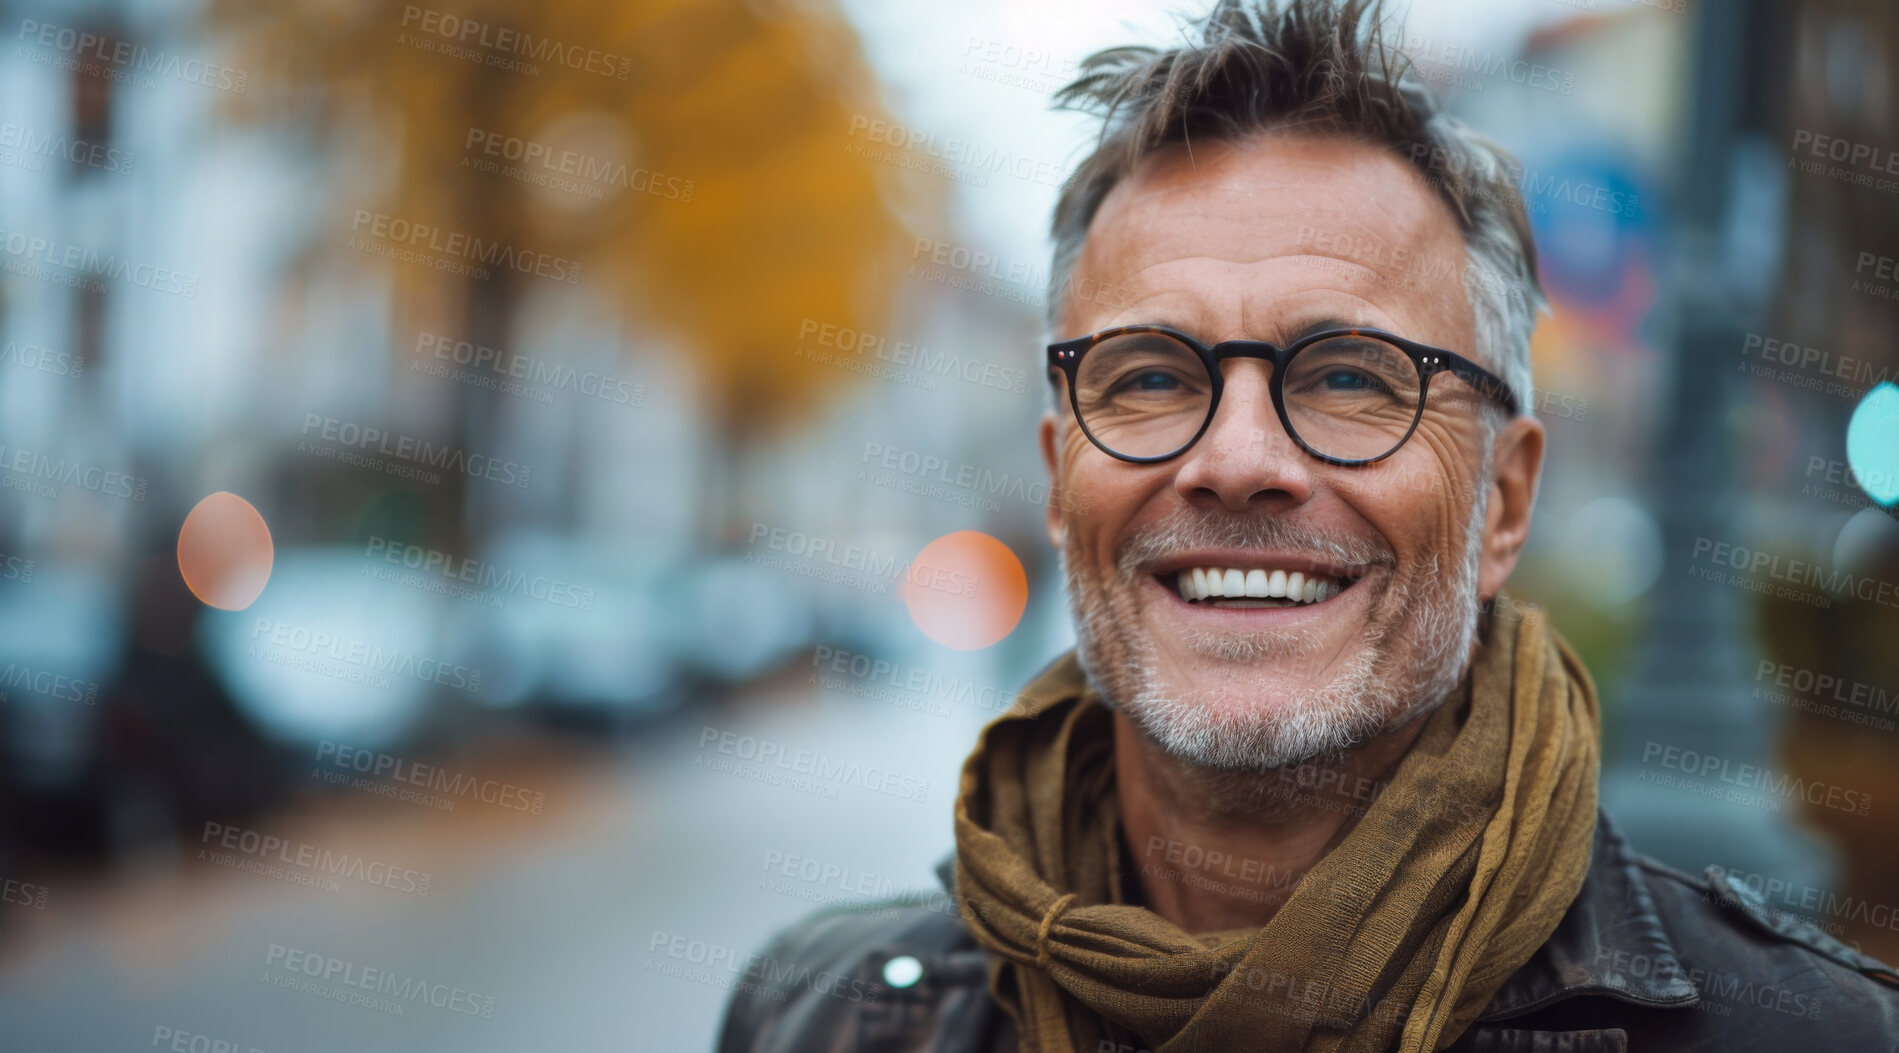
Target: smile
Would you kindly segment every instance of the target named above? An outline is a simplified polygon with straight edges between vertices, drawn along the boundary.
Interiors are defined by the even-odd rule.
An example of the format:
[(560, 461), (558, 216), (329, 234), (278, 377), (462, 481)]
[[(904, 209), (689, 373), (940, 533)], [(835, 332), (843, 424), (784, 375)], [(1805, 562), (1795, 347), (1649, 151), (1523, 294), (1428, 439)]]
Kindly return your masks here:
[(1157, 576), (1161, 583), (1190, 604), (1234, 608), (1273, 608), (1307, 606), (1322, 603), (1340, 594), (1355, 582), (1355, 576), (1322, 574), (1311, 570), (1208, 565), (1185, 568)]

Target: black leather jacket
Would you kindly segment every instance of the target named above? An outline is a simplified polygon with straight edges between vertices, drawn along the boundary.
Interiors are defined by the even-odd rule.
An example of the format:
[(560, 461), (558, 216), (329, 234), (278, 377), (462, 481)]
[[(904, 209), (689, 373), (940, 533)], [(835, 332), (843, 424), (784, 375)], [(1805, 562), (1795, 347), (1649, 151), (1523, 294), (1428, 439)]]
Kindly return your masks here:
[[(1899, 1053), (1899, 975), (1806, 923), (1773, 909), (1736, 879), (1722, 879), (1713, 867), (1701, 881), (1635, 853), (1602, 815), (1585, 884), (1555, 932), (1530, 961), (1504, 984), (1476, 1023), (1449, 1049), (1484, 1053), (1592, 1053), (1596, 1051), (1767, 1051)], [(725, 1018), (718, 1053), (853, 1051), (860, 1053), (1016, 1051), (1014, 1023), (987, 992), (986, 953), (965, 933), (952, 895), (937, 894), (904, 904), (822, 912), (793, 925), (750, 963)], [(953, 872), (947, 859), (937, 870), (947, 889)], [(1125, 1048), (1084, 1053), (1143, 1053)]]

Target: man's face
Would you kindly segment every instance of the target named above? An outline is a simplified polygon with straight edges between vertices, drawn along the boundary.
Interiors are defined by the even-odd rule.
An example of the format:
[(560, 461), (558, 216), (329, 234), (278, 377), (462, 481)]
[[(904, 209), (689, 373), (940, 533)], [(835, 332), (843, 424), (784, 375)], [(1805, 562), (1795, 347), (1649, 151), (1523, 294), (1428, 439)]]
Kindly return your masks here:
[[(1102, 696), (1174, 755), (1207, 767), (1261, 770), (1336, 752), (1433, 707), (1461, 680), (1475, 639), (1479, 602), (1499, 589), (1520, 551), (1541, 458), (1541, 429), (1528, 418), (1507, 423), (1493, 445), (1480, 396), (1448, 373), (1436, 377), (1416, 432), (1393, 456), (1367, 467), (1332, 467), (1303, 452), (1286, 433), (1270, 403), (1268, 362), (1240, 358), (1224, 364), (1225, 386), (1215, 418), (1193, 448), (1171, 461), (1147, 466), (1115, 460), (1092, 445), (1066, 410), (1044, 421), (1041, 441), (1052, 479), (1076, 500), (1050, 501), (1050, 536), (1064, 555), (1083, 663)], [(1473, 318), (1464, 285), (1466, 247), (1450, 209), (1387, 150), (1334, 138), (1270, 135), (1235, 144), (1204, 143), (1151, 157), (1108, 195), (1092, 224), (1070, 288), (1116, 290), (1112, 301), (1072, 296), (1065, 306), (1061, 339), (1134, 322), (1168, 324), (1208, 343), (1239, 338), (1289, 343), (1308, 332), (1341, 326), (1373, 327), (1464, 354), (1497, 371), (1475, 348)], [(1233, 581), (1281, 572), (1321, 579), (1314, 599), (1182, 598), (1179, 575), (1199, 570)]]

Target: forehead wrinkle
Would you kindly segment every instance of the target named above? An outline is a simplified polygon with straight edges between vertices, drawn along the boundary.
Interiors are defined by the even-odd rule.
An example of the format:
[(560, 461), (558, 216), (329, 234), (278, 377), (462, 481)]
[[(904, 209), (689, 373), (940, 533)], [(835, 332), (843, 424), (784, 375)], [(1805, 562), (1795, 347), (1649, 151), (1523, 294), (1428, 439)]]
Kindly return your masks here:
[(1152, 296), (1138, 299), (1096, 328), (1153, 323), (1177, 329), (1210, 345), (1228, 339), (1264, 340), (1284, 345), (1318, 328), (1407, 328), (1387, 306), (1342, 287), (1307, 287), (1288, 296), (1279, 290), (1252, 285), (1238, 290), (1240, 301), (1236, 310), (1228, 295), (1207, 296), (1199, 286), (1174, 284), (1157, 289)]
[[(1088, 256), (1110, 255), (1125, 242), (1130, 250), (1122, 254), (1128, 262), (1117, 275), (1104, 279), (1134, 297), (1142, 297), (1144, 286), (1152, 286), (1151, 295), (1185, 293), (1197, 299), (1205, 286), (1205, 275), (1189, 275), (1187, 280), (1173, 279), (1164, 272), (1182, 268), (1190, 270), (1210, 264), (1264, 273), (1245, 279), (1242, 292), (1248, 299), (1269, 291), (1270, 270), (1314, 264), (1316, 272), (1294, 273), (1309, 290), (1315, 278), (1344, 292), (1364, 290), (1402, 295), (1407, 284), (1401, 280), (1407, 268), (1432, 255), (1424, 251), (1430, 240), (1426, 232), (1414, 229), (1400, 242), (1378, 234), (1369, 223), (1357, 220), (1345, 225), (1359, 229), (1348, 233), (1324, 232), (1329, 240), (1348, 242), (1335, 249), (1303, 243), (1308, 239), (1282, 236), (1271, 241), (1241, 236), (1194, 241), (1191, 252), (1181, 253), (1171, 239), (1142, 237), (1139, 224), (1123, 223), (1106, 238), (1092, 239), (1086, 250)], [(1365, 253), (1351, 254), (1352, 246), (1370, 246), (1381, 258), (1366, 262)], [(1203, 214), (1231, 228), (1233, 216)], [(1459, 252), (1453, 261), (1460, 278), (1465, 262)], [(1446, 275), (1445, 284), (1462, 291), (1462, 283)], [(1404, 253), (1401, 261), (1397, 252), (1384, 249), (1394, 245)], [(1088, 259), (1087, 264), (1098, 264), (1100, 259)]]
[[(1363, 292), (1375, 292), (1382, 283), (1380, 274), (1351, 259), (1322, 253), (1293, 256), (1276, 256), (1245, 262), (1222, 260), (1213, 256), (1171, 257), (1143, 265), (1118, 284), (1130, 293), (1130, 304), (1110, 317), (1107, 324), (1164, 323), (1198, 334), (1199, 329), (1225, 330), (1237, 322), (1245, 332), (1225, 335), (1255, 338), (1276, 338), (1253, 323), (1263, 307), (1284, 309), (1279, 301), (1262, 304), (1262, 300), (1281, 301), (1288, 295), (1305, 297), (1334, 294), (1369, 308), (1382, 319), (1390, 314)], [(1312, 285), (1309, 273), (1301, 276), (1303, 286), (1288, 294), (1284, 288), (1276, 287), (1269, 273), (1248, 277), (1235, 288), (1209, 289), (1202, 275), (1189, 275), (1190, 280), (1173, 280), (1157, 273), (1183, 267), (1191, 269), (1210, 261), (1250, 271), (1269, 271), (1298, 265), (1318, 259), (1331, 270), (1326, 277), (1345, 279), (1337, 285)], [(1170, 319), (1156, 314), (1156, 301), (1160, 310), (1177, 316)], [(1273, 318), (1271, 325), (1286, 321), (1282, 318)], [(1230, 302), (1236, 293), (1240, 301), (1237, 305)]]
[[(1206, 326), (1225, 330), (1236, 322), (1278, 324), (1283, 307), (1272, 269), (1290, 268), (1283, 299), (1321, 299), (1335, 293), (1377, 313), (1365, 323), (1404, 330), (1403, 335), (1462, 346), (1472, 320), (1462, 279), (1468, 263), (1463, 234), (1443, 203), (1404, 179), (1402, 158), (1365, 155), (1348, 142), (1321, 145), (1321, 157), (1297, 156), (1296, 151), (1246, 152), (1252, 143), (1218, 143), (1189, 164), (1183, 152), (1157, 154), (1113, 188), (1095, 217), (1075, 269), (1137, 298)], [(1157, 321), (1151, 307), (1131, 303), (1105, 317), (1085, 311), (1069, 317), (1077, 335), (1111, 325)], [(1442, 276), (1443, 294), (1421, 289), (1405, 277), (1421, 265)], [(1279, 334), (1257, 331), (1216, 335), (1273, 339)], [(1253, 271), (1234, 276), (1233, 267)]]

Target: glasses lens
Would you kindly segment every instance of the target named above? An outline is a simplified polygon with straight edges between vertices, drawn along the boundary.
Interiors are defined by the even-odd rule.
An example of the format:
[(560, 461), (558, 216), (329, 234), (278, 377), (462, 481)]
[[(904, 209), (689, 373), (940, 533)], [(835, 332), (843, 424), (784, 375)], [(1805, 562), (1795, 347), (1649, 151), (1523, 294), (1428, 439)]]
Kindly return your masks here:
[(1082, 423), (1097, 442), (1116, 453), (1131, 457), (1159, 457), (1174, 453), (1192, 441), (1206, 421), (1213, 389), (1203, 361), (1191, 347), (1163, 333), (1135, 332), (1113, 336), (1092, 346), (1081, 358), (1075, 378), (1075, 402)]
[(1402, 350), (1384, 341), (1368, 336), (1339, 336), (1320, 341), (1299, 351), (1288, 365), (1282, 386), (1286, 412), (1294, 430), (1309, 447), (1326, 456), (1347, 460), (1378, 458), (1394, 450), (1406, 437), (1418, 415), (1422, 397), (1418, 366)]

